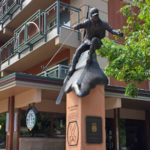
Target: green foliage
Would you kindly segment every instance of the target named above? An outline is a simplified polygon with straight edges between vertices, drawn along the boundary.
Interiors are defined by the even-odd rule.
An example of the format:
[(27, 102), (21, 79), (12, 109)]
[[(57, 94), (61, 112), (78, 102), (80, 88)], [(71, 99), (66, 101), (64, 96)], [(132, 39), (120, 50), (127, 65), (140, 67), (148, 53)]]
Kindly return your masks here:
[(97, 50), (97, 53), (102, 57), (107, 57), (108, 59), (109, 64), (105, 69), (107, 76), (111, 76), (120, 81), (124, 81), (125, 84), (127, 84), (125, 95), (130, 95), (128, 96), (134, 97), (138, 95), (138, 89), (136, 88), (136, 84), (140, 84), (144, 81), (150, 79), (150, 0), (133, 0), (131, 4), (129, 5), (124, 6), (124, 7), (120, 9), (124, 16), (126, 16), (127, 20), (126, 21), (127, 25), (123, 27), (124, 39), (125, 39), (124, 44), (124, 45), (117, 44), (113, 41), (107, 38), (103, 39), (103, 45), (100, 50)]

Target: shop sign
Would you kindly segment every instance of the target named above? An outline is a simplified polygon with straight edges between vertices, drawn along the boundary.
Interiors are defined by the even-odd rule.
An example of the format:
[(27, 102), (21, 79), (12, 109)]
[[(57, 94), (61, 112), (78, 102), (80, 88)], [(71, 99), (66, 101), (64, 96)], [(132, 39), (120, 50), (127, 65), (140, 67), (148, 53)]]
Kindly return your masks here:
[(31, 131), (34, 127), (36, 123), (36, 114), (33, 109), (30, 109), (27, 114), (26, 118), (26, 122), (27, 128)]

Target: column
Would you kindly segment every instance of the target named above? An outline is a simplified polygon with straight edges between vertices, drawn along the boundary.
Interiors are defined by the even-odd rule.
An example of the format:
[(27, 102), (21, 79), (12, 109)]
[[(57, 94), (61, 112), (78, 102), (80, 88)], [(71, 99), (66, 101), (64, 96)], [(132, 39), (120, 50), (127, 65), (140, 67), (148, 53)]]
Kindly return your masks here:
[(52, 113), (50, 116), (50, 136), (54, 136), (54, 115)]
[(105, 131), (105, 102), (104, 85), (98, 85), (93, 89), (89, 92), (91, 93), (85, 97), (81, 98), (77, 96), (74, 92), (70, 92), (67, 96), (67, 110), (66, 137), (66, 150), (106, 150)]
[(20, 133), (21, 119), (21, 109), (18, 109), (18, 113), (17, 126), (17, 146), (16, 144), (17, 150), (19, 150), (19, 143)]
[(8, 150), (13, 150), (13, 141), (14, 127), (14, 96), (11, 97), (9, 97), (9, 101), (8, 106), (9, 104), (8, 108), (9, 114), (9, 122), (8, 137), (8, 143), (7, 141), (8, 148), (7, 146)]
[(114, 120), (115, 134), (115, 150), (120, 150), (121, 149), (120, 140), (120, 109), (114, 109)]

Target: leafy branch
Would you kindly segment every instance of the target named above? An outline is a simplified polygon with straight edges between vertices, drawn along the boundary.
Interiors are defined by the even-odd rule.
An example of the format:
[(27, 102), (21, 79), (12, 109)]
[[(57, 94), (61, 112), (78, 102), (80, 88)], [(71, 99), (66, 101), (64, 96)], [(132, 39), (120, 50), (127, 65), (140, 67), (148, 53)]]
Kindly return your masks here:
[(136, 85), (141, 83), (146, 80), (150, 80), (150, 26), (150, 1), (148, 0), (142, 1), (144, 0), (133, 0), (131, 4), (125, 6), (119, 11), (121, 11), (123, 15), (127, 17), (126, 21), (127, 25), (123, 27), (124, 39), (124, 44), (118, 44), (112, 40), (105, 38), (103, 39), (103, 43), (102, 47), (96, 52), (102, 57), (107, 57), (109, 63), (105, 70), (106, 75), (109, 76), (113, 77), (119, 81), (123, 81), (127, 85), (125, 94), (126, 96), (135, 97), (138, 95), (138, 90)]

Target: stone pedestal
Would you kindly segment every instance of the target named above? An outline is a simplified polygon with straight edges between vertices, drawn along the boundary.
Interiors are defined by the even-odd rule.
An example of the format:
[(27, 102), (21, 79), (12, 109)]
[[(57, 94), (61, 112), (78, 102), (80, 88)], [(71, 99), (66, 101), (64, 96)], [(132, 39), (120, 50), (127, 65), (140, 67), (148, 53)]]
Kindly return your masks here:
[[(68, 94), (67, 95), (67, 114), (66, 133), (66, 150), (106, 150), (105, 131), (105, 102), (104, 85), (97, 85), (96, 88), (92, 89), (90, 92), (90, 94), (82, 98), (77, 96), (73, 91)], [(95, 117), (101, 117), (102, 119), (102, 131), (100, 131), (102, 135), (102, 142), (98, 144), (96, 143), (88, 143), (87, 140), (87, 136), (86, 138), (87, 132), (86, 119), (88, 116)], [(96, 133), (98, 131), (98, 127), (96, 127), (94, 122), (93, 121), (93, 126), (90, 127), (92, 131)]]

